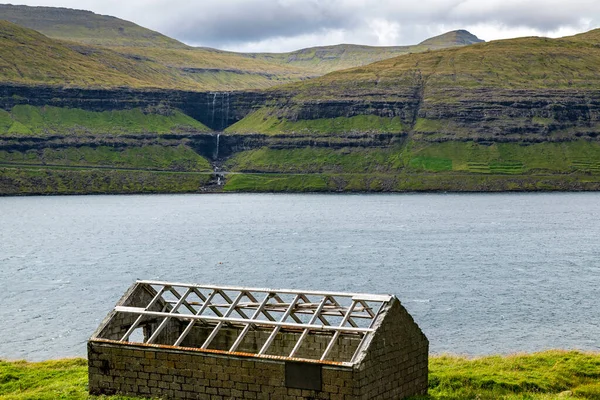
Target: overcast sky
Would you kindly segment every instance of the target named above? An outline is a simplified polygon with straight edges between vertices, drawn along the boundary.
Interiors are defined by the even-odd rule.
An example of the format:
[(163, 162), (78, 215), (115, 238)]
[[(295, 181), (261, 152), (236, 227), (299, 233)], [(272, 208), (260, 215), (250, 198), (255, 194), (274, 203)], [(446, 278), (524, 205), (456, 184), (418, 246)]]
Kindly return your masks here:
[(556, 37), (583, 32), (600, 26), (600, 0), (298, 0), (15, 0), (13, 4), (42, 5), (84, 9), (125, 19), (175, 38), (188, 44), (237, 51), (270, 52), (289, 51), (306, 47), (329, 44), (350, 43), (373, 45), (392, 45), (415, 44), (427, 38), (450, 30), (465, 29), (485, 40), (490, 40), (530, 35)]

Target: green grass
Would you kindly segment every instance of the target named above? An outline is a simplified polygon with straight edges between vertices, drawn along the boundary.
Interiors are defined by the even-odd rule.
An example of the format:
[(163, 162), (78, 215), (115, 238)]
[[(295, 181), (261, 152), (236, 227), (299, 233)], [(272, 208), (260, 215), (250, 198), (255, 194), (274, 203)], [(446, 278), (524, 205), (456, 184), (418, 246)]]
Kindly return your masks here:
[(211, 173), (188, 173), (92, 169), (34, 168), (18, 168), (0, 167), (0, 195), (80, 194), (116, 194), (139, 193), (199, 193), (212, 177)]
[(297, 175), (275, 174), (270, 175), (262, 174), (253, 175), (239, 174), (231, 175), (227, 178), (223, 191), (230, 192), (314, 192), (329, 191), (326, 177), (315, 174), (301, 174)]
[[(466, 399), (545, 400), (567, 397), (583, 399), (600, 399), (600, 354), (553, 350), (540, 353), (503, 356), (492, 356), (476, 358), (466, 358), (451, 356), (431, 356), (429, 362), (429, 395), (417, 399), (442, 400), (462, 400)], [(16, 400), (37, 399), (41, 400), (62, 399), (88, 399), (123, 400), (132, 398), (117, 396), (96, 397), (87, 395), (87, 361), (82, 359), (67, 359), (35, 363), (20, 361), (10, 362), (0, 361), (0, 400)]]
[(10, 112), (0, 110), (0, 136), (12, 136), (16, 137), (27, 136), (110, 134), (114, 135), (144, 133), (187, 133), (208, 132), (211, 130), (201, 123), (177, 110), (164, 107), (159, 107), (144, 109), (139, 108), (98, 112), (86, 111), (81, 109), (53, 107), (51, 106), (37, 107), (26, 105), (19, 105), (12, 108)]
[(429, 143), (410, 141), (403, 145), (394, 145), (388, 148), (371, 148), (351, 147), (339, 149), (308, 147), (292, 149), (276, 149), (264, 148), (237, 153), (225, 163), (225, 167), (229, 170), (239, 172), (319, 173), (323, 172), (340, 173), (401, 173), (457, 172), (475, 174), (569, 174), (573, 173), (594, 175), (600, 173), (600, 142), (578, 141), (557, 143), (549, 142), (525, 145), (518, 143), (496, 143), (485, 145), (472, 142), (453, 142)]
[(518, 175), (496, 174), (434, 173), (353, 173), (349, 174), (334, 173), (292, 174), (239, 173), (228, 176), (223, 190), (227, 192), (385, 192), (415, 192), (426, 191), (479, 192), (536, 191), (600, 191), (600, 176), (576, 175)]
[(104, 146), (94, 147), (84, 147), (48, 148), (41, 150), (30, 150), (25, 152), (0, 150), (0, 163), (38, 165), (79, 166), (100, 166), (118, 168), (151, 169), (158, 170), (185, 171), (213, 171), (209, 161), (199, 155), (190, 148), (183, 145), (171, 146), (147, 145), (149, 146), (117, 148)]
[(347, 148), (338, 149), (307, 147), (294, 149), (270, 149), (265, 147), (260, 149), (245, 151), (235, 155), (225, 163), (225, 169), (236, 172), (250, 171), (269, 172), (302, 173), (335, 172), (344, 173), (360, 173), (378, 171), (400, 170), (403, 166), (402, 153), (396, 149), (381, 149)]
[[(460, 105), (461, 99), (481, 100), (476, 89), (520, 89), (532, 91), (542, 89), (585, 89), (596, 90), (600, 83), (600, 75), (596, 74), (596, 67), (600, 62), (600, 35), (595, 30), (579, 37), (556, 39), (530, 37), (479, 43), (467, 46), (403, 55), (362, 66), (330, 73), (321, 77), (278, 87), (277, 91), (288, 93), (290, 100), (286, 105), (292, 108), (307, 100), (316, 101), (322, 100), (391, 101), (409, 102), (415, 100), (415, 93), (423, 93), (423, 104), (445, 102), (455, 108)], [(493, 91), (484, 96), (494, 96)]]
[(441, 121), (429, 119), (421, 118), (417, 118), (415, 125), (413, 129), (416, 132), (439, 132), (443, 128), (443, 124)]
[(349, 117), (326, 118), (309, 120), (303, 120), (293, 121), (277, 115), (278, 111), (270, 108), (263, 108), (252, 113), (244, 118), (240, 121), (225, 130), (229, 133), (262, 133), (274, 135), (281, 134), (329, 134), (333, 135), (337, 134), (374, 132), (377, 133), (399, 133), (404, 131), (404, 127), (399, 117), (388, 118), (371, 115), (360, 115)]
[(448, 356), (434, 357), (430, 359), (431, 376), (429, 381), (430, 399), (558, 399), (560, 393), (578, 398), (600, 399), (600, 354), (588, 354), (572, 351), (549, 351), (531, 355), (494, 356), (470, 359)]

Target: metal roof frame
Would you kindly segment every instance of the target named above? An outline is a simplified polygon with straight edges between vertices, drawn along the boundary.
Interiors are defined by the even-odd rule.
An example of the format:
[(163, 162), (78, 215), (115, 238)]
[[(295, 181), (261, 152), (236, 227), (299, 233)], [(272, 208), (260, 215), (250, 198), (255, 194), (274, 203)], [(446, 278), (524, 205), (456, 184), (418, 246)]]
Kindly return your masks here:
[[(235, 353), (250, 329), (270, 330), (270, 334), (260, 350), (252, 356), (265, 357), (278, 333), (283, 330), (301, 333), (287, 359), (325, 362), (340, 337), (349, 336), (355, 338), (360, 337), (360, 342), (350, 362), (338, 362), (344, 365), (352, 365), (374, 331), (376, 322), (382, 318), (382, 311), (394, 296), (322, 291), (305, 291), (285, 289), (278, 290), (258, 288), (220, 286), (167, 282), (147, 280), (138, 280), (134, 287), (146, 287), (156, 293), (150, 302), (136, 306), (125, 306), (133, 291), (124, 296), (114, 308), (113, 316), (120, 313), (137, 315), (137, 318), (118, 342), (156, 346), (155, 341), (171, 319), (187, 322), (187, 326), (171, 346), (178, 348), (197, 323), (213, 329), (199, 349), (206, 351), (223, 326), (235, 327), (240, 331), (232, 346), (225, 353), (231, 354)], [(297, 358), (296, 354), (307, 336), (312, 333), (322, 333), (331, 335), (328, 344), (318, 359)], [(150, 316), (163, 319), (145, 342), (130, 342), (130, 337), (145, 318)], [(163, 305), (162, 311), (151, 311), (158, 303)], [(91, 339), (101, 339), (99, 329)], [(110, 323), (110, 317), (104, 324)], [(194, 296), (198, 301), (191, 301)]]

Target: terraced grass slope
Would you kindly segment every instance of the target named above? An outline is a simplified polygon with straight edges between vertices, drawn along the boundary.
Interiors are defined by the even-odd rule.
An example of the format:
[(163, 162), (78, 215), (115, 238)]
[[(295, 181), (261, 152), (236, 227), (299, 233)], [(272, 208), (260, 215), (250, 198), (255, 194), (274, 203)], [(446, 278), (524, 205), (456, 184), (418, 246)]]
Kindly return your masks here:
[(256, 59), (260, 59), (271, 62), (299, 67), (322, 74), (344, 69), (365, 65), (382, 60), (392, 58), (404, 54), (424, 52), (430, 50), (468, 45), (484, 41), (464, 30), (456, 30), (426, 40), (417, 45), (397, 46), (370, 46), (350, 44), (345, 44), (313, 47), (286, 53), (246, 53), (247, 56)]
[[(575, 351), (548, 351), (543, 353), (502, 356), (492, 356), (470, 359), (452, 356), (430, 356), (429, 395), (420, 397), (421, 400), (429, 399), (460, 400), (464, 399), (545, 400), (560, 398), (595, 399), (600, 398), (600, 355), (593, 353), (583, 353)], [(22, 400), (35, 398), (41, 400), (62, 398), (67, 399), (94, 399), (119, 400), (134, 399), (121, 396), (95, 397), (87, 395), (87, 361), (81, 358), (33, 363), (18, 361), (12, 362), (0, 361), (0, 399)]]

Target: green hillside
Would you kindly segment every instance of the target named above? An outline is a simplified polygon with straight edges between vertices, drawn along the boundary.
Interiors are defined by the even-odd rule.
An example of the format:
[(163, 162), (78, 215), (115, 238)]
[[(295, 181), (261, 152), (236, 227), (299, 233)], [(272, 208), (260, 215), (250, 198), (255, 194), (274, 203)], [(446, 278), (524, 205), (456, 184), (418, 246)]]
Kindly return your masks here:
[[(276, 88), (285, 101), (257, 111), (230, 128), (229, 132), (255, 132), (273, 133), (275, 127), (284, 127), (279, 131), (288, 131), (297, 125), (297, 133), (307, 124), (311, 124), (313, 133), (320, 131), (312, 120), (318, 118), (324, 134), (335, 118), (348, 118), (359, 115), (399, 115), (405, 132), (411, 132), (417, 137), (422, 133), (436, 133), (445, 140), (459, 137), (468, 139), (471, 130), (485, 128), (483, 121), (495, 129), (515, 125), (522, 126), (522, 133), (553, 129), (564, 138), (573, 137), (578, 128), (595, 129), (597, 122), (593, 114), (580, 109), (591, 102), (582, 97), (594, 96), (600, 88), (600, 75), (597, 68), (600, 63), (600, 49), (597, 30), (570, 38), (554, 39), (532, 37), (481, 43), (468, 46), (401, 56), (360, 67), (334, 72), (321, 77)], [(565, 125), (559, 123), (562, 115), (571, 112), (567, 107), (573, 107), (573, 112), (587, 113)], [(479, 114), (488, 107), (493, 114), (469, 121), (458, 114), (473, 113)], [(307, 107), (318, 104), (319, 115), (306, 118)], [(529, 112), (522, 107), (510, 108), (510, 103), (517, 104), (531, 102)], [(379, 131), (380, 122), (375, 123), (371, 126), (361, 126), (366, 131)], [(327, 112), (327, 104), (335, 105), (335, 110)], [(379, 111), (374, 108), (378, 104), (386, 109)], [(581, 100), (582, 105), (568, 104)], [(584, 116), (593, 118), (583, 123)]]
[(260, 59), (271, 62), (299, 67), (322, 74), (344, 69), (360, 66), (406, 54), (424, 52), (430, 50), (467, 45), (482, 42), (475, 36), (463, 30), (449, 32), (426, 40), (417, 45), (397, 46), (370, 46), (347, 44), (313, 47), (286, 53), (246, 53), (247, 56), (256, 59)]
[(210, 132), (210, 129), (199, 122), (177, 110), (165, 108), (161, 109), (135, 109), (95, 112), (78, 109), (53, 107), (49, 106), (39, 107), (24, 105), (18, 105), (7, 111), (0, 109), (0, 137), (40, 137), (56, 135), (62, 136), (79, 135), (96, 135), (100, 134), (115, 135), (152, 133), (156, 134), (177, 133), (193, 133)]
[(119, 46), (186, 48), (186, 45), (159, 33), (124, 20), (110, 16), (101, 15), (88, 11), (65, 8), (49, 7), (33, 7), (21, 5), (0, 4), (0, 18), (34, 30), (52, 38), (79, 42), (87, 44), (106, 46), (110, 47)]
[(190, 48), (128, 47), (118, 47), (108, 48), (50, 39), (36, 31), (5, 21), (0, 21), (0, 83), (43, 85), (53, 85), (69, 87), (103, 88), (116, 87), (181, 89), (202, 91), (211, 90), (229, 90), (268, 87), (278, 83), (294, 81), (306, 77), (306, 73), (296, 71), (293, 67), (267, 65), (263, 62), (225, 53), (218, 53)]
[(0, 6), (0, 14), (3, 19), (37, 31), (50, 38), (109, 48), (126, 57), (156, 63), (187, 79), (197, 82), (210, 90), (230, 90), (252, 88), (265, 88), (284, 83), (322, 75), (329, 72), (363, 65), (404, 54), (476, 43), (482, 41), (464, 30), (454, 31), (426, 40), (418, 45), (379, 47), (345, 44), (308, 48), (286, 53), (237, 53), (205, 48), (194, 48), (154, 31), (115, 17), (96, 14), (89, 11), (64, 8), (17, 6), (8, 4)]
[(314, 98), (360, 96), (365, 94), (393, 96), (399, 88), (403, 91), (405, 87), (423, 86), (426, 96), (435, 89), (445, 89), (455, 87), (471, 89), (485, 87), (520, 89), (561, 88), (598, 88), (600, 77), (597, 70), (597, 66), (600, 60), (600, 48), (594, 39), (595, 31), (581, 37), (557, 39), (532, 37), (488, 42), (468, 46), (400, 56), (361, 67), (336, 72), (319, 78), (289, 86), (289, 90), (298, 96)]
[[(292, 66), (274, 64), (261, 60), (250, 59), (239, 54), (204, 48), (194, 48), (159, 33), (118, 18), (96, 14), (88, 11), (64, 8), (17, 6), (6, 4), (0, 6), (0, 18), (40, 33), (47, 37), (36, 36), (27, 29), (15, 34), (14, 27), (0, 21), (0, 33), (5, 39), (0, 50), (0, 60), (12, 61), (12, 71), (6, 74), (0, 68), (0, 81), (19, 83), (37, 83), (111, 87), (120, 86), (174, 88), (190, 90), (237, 90), (263, 88), (316, 76), (316, 73)], [(27, 68), (32, 63), (39, 69), (38, 76), (29, 76)], [(79, 77), (70, 78), (70, 71), (78, 68), (82, 63), (89, 67), (76, 72)], [(65, 72), (56, 64), (69, 63)], [(22, 40), (25, 35), (30, 37), (24, 49)], [(111, 76), (105, 76), (107, 68), (114, 71)], [(23, 67), (23, 76), (19, 76), (19, 70)], [(8, 43), (9, 39), (17, 42)], [(49, 58), (56, 58), (50, 62)]]

